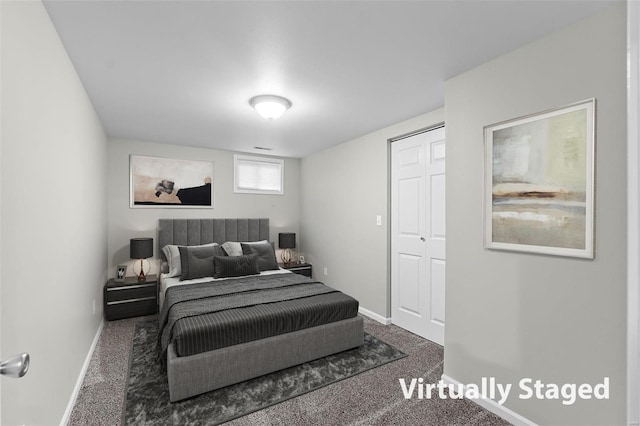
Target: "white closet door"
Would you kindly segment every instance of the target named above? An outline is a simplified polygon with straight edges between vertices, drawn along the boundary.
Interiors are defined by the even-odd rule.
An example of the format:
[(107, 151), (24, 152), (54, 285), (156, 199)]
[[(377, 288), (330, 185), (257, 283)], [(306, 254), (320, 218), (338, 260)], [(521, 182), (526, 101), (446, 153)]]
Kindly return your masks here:
[(392, 320), (394, 324), (442, 345), (444, 343), (445, 249), (445, 129), (444, 127), (415, 135), (392, 143), (391, 192), (392, 200), (392, 245), (391, 249), (392, 299)]

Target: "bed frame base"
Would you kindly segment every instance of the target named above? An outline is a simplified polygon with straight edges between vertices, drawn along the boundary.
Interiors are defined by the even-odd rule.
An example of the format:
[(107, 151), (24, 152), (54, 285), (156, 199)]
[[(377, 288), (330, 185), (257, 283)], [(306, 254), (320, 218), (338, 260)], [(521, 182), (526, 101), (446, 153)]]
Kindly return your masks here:
[(362, 345), (364, 340), (363, 317), (357, 316), (353, 318), (241, 344), (212, 351), (185, 357), (178, 357), (172, 343), (168, 348), (167, 367), (170, 401), (174, 402), (306, 362), (356, 347)]

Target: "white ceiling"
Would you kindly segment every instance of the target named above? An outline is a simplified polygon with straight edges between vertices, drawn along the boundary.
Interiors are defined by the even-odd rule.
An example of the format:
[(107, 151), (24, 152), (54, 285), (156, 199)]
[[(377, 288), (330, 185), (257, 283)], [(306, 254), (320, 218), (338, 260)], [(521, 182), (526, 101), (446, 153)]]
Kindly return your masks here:
[[(522, 0), (498, 1), (229, 1), (71, 1), (45, 0), (46, 8), (109, 136), (255, 153), (255, 146), (272, 148), (271, 155), (301, 157), (443, 106), (445, 80), (602, 9), (612, 1), (578, 0), (534, 1)], [(248, 99), (257, 94), (276, 94), (289, 98), (294, 106), (277, 121), (266, 121), (249, 106)]]

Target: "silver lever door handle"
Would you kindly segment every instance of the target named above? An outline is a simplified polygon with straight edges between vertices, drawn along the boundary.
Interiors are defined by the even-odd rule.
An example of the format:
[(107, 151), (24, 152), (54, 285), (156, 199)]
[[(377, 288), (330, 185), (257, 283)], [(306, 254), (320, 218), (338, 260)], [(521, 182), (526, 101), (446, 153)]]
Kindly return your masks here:
[(0, 363), (0, 375), (5, 375), (14, 378), (19, 378), (24, 376), (28, 372), (30, 360), (30, 357), (28, 353), (21, 353), (23, 354), (16, 355)]

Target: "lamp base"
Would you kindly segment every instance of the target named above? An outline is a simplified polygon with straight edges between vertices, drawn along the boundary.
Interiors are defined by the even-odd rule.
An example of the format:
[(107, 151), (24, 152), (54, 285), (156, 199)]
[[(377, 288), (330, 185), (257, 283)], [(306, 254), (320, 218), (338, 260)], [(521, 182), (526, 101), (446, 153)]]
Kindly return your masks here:
[(138, 276), (137, 275), (137, 280), (138, 282), (142, 282), (146, 281), (146, 276), (144, 272), (144, 259), (140, 259), (140, 265), (141, 263), (140, 272)]
[(291, 250), (289, 249), (285, 249), (281, 251), (281, 259), (284, 265), (289, 266), (291, 262)]

